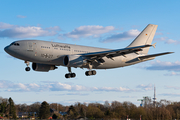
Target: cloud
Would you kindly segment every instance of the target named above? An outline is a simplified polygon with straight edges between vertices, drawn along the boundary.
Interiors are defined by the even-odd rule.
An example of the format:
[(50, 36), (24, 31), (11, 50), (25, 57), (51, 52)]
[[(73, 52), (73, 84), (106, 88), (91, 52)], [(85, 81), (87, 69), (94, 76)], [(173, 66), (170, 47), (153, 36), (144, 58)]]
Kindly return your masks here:
[(137, 98), (137, 96), (120, 96), (120, 98)]
[(168, 76), (179, 76), (180, 74), (180, 61), (173, 62), (169, 62), (156, 60), (157, 61), (150, 62), (149, 61), (150, 65), (146, 64), (137, 67), (141, 69), (152, 70), (160, 70), (158, 71), (163, 70), (168, 71), (170, 72), (163, 75)]
[(97, 25), (91, 25), (93, 26), (88, 25), (90, 26), (81, 26), (73, 30), (74, 31), (61, 35), (63, 36), (75, 39), (83, 38), (88, 37), (98, 37), (103, 34), (106, 33), (107, 33), (115, 29), (113, 26), (109, 26), (105, 27)]
[(134, 90), (127, 88), (120, 87), (116, 88), (108, 87), (102, 87), (98, 88), (95, 88), (95, 91), (112, 91), (116, 92), (120, 91), (118, 92), (126, 91), (126, 92), (130, 91), (134, 91)]
[(11, 87), (13, 87), (14, 84), (10, 81), (0, 80), (0, 89), (5, 89)]
[(167, 62), (156, 60), (158, 61), (152, 62), (151, 61), (151, 66), (145, 67), (144, 68), (148, 70), (160, 70), (175, 71), (180, 72), (180, 61), (172, 62)]
[(163, 74), (166, 76), (179, 76), (180, 74), (180, 73), (174, 72), (170, 72), (172, 73)]
[(162, 94), (158, 94), (164, 96), (176, 97), (180, 97), (180, 93), (164, 93)]
[(111, 87), (98, 87), (100, 88), (96, 87), (88, 87), (79, 85), (75, 85), (65, 84), (59, 82), (55, 84), (53, 83), (49, 84), (53, 87), (50, 88), (51, 91), (102, 91), (111, 92), (109, 91), (113, 92), (111, 91), (117, 92), (121, 92), (126, 91), (124, 92), (130, 91), (134, 91), (134, 90), (127, 88), (119, 87), (115, 88)]
[(139, 85), (135, 88), (140, 88), (144, 90), (144, 91), (153, 90), (153, 85), (151, 84), (146, 85), (142, 84)]
[(10, 92), (23, 92), (38, 91), (42, 91), (46, 87), (48, 86), (40, 86), (34, 83), (27, 84), (19, 83), (14, 83), (10, 81), (6, 80), (0, 80), (0, 89)]
[(171, 39), (168, 40), (164, 43), (169, 44), (176, 44), (174, 45), (180, 44), (180, 41), (175, 40)]
[(159, 38), (155, 38), (154, 41), (167, 41), (168, 37), (161, 37)]
[(6, 23), (0, 22), (0, 30), (3, 29), (8, 29), (12, 28), (17, 27), (17, 26)]
[(180, 90), (180, 87), (174, 86), (165, 86), (165, 89), (171, 89)]
[(72, 92), (87, 91), (97, 91), (114, 92), (126, 92), (135, 91), (135, 90), (127, 88), (119, 87), (90, 87), (78, 85), (73, 85), (64, 83), (56, 82), (42, 82), (42, 84), (31, 83), (27, 84), (19, 83), (14, 83), (10, 81), (0, 80), (0, 89), (3, 90), (10, 92), (35, 92), (52, 91), (68, 91)]
[(160, 32), (156, 32), (155, 35), (162, 35), (164, 34)]
[(33, 26), (21, 26), (13, 25), (5, 23), (0, 22), (0, 37), (18, 38), (30, 38), (34, 37), (47, 36), (52, 36), (57, 34), (57, 31), (60, 31), (60, 28), (57, 26), (52, 27), (43, 29), (44, 28)]
[(84, 93), (68, 93), (65, 95), (76, 95), (83, 96), (88, 95), (90, 94)]
[(162, 37), (158, 38), (155, 38), (154, 41), (163, 41), (167, 44), (173, 44), (177, 45), (180, 44), (180, 41), (171, 39), (168, 39), (168, 37)]
[(89, 95), (88, 93), (82, 93), (78, 92), (74, 91), (76, 92), (72, 92), (60, 94), (55, 94), (56, 96), (69, 95), (84, 96)]
[(18, 18), (26, 18), (26, 16), (21, 15), (17, 15)]
[(136, 28), (135, 30), (133, 29), (126, 32), (120, 33), (118, 33), (107, 38), (101, 41), (105, 43), (109, 42), (113, 42), (122, 41), (134, 38), (138, 36), (140, 32), (140, 30), (139, 32)]
[(49, 27), (44, 30), (58, 31), (62, 31), (61, 30), (59, 26), (55, 26), (53, 27)]

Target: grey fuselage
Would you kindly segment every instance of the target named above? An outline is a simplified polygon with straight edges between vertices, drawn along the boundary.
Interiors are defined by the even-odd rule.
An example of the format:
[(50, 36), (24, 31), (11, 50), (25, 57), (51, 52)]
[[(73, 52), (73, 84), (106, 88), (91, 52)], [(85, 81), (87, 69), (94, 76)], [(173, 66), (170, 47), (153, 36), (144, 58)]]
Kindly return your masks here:
[[(53, 42), (44, 41), (36, 40), (19, 40), (21, 41), (16, 41), (12, 43), (9, 46), (5, 47), (5, 51), (11, 55), (17, 58), (25, 61), (29, 61), (34, 63), (38, 63), (52, 65), (61, 66), (65, 66), (63, 62), (64, 56), (69, 55), (83, 55), (94, 52), (98, 52), (110, 50), (108, 49), (100, 48), (84, 46), (68, 44)], [(126, 54), (126, 56), (120, 55), (122, 56), (113, 57), (113, 59), (112, 59), (105, 57), (101, 58), (105, 61), (103, 64), (97, 64), (93, 66), (93, 69), (107, 69), (121, 67), (130, 65), (149, 60), (154, 59), (154, 58), (147, 59), (143, 60), (139, 60), (138, 57), (143, 55), (140, 54), (132, 53), (129, 54)], [(82, 66), (82, 68), (88, 68), (88, 66), (84, 65), (86, 66)], [(16, 45), (12, 44), (15, 43), (16, 43)]]

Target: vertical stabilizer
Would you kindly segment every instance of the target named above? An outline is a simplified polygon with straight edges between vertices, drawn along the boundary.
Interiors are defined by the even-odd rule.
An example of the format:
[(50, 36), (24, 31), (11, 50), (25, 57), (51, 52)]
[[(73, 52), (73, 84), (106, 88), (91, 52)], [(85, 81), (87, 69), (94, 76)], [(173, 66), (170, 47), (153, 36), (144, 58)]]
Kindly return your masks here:
[[(133, 47), (138, 46), (150, 44), (149, 45), (151, 44), (153, 39), (158, 25), (157, 25), (150, 24), (148, 25), (147, 26), (135, 39), (128, 47)], [(143, 48), (143, 51), (140, 53), (147, 54), (149, 50), (149, 46), (148, 48)]]

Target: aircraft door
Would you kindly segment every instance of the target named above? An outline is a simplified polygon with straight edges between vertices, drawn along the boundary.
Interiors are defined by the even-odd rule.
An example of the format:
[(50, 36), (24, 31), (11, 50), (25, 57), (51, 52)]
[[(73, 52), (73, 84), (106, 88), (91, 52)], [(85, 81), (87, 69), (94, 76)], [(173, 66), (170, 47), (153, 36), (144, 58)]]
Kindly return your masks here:
[(33, 42), (27, 42), (27, 51), (33, 51)]
[(30, 56), (31, 57), (35, 58), (34, 57), (34, 56), (38, 56), (37, 53), (37, 49), (36, 42), (28, 41), (27, 44), (27, 52)]
[(37, 54), (38, 50), (37, 49), (37, 45), (36, 44), (38, 43), (34, 42), (33, 43), (33, 47), (34, 55), (37, 56), (39, 56)]

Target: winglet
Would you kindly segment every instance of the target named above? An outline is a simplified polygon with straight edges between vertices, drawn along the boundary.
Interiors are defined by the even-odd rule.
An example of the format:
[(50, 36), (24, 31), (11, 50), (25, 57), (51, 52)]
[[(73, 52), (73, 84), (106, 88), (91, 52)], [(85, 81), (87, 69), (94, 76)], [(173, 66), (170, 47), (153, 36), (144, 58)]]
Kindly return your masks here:
[(156, 43), (152, 44), (153, 47), (155, 48), (156, 47)]

